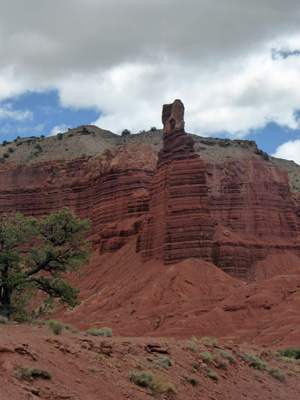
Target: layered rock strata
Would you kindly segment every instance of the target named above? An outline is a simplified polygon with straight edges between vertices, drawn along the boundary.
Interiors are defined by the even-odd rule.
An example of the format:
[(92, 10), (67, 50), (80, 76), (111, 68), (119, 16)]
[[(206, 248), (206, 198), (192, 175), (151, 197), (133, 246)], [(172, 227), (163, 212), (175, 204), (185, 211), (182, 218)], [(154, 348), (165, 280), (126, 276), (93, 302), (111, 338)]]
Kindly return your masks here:
[(184, 110), (183, 104), (178, 99), (172, 104), (164, 105), (162, 119), (164, 126), (163, 136), (164, 144), (162, 149), (159, 153), (156, 172), (151, 184), (150, 193), (149, 211), (146, 224), (138, 239), (137, 250), (142, 252), (143, 261), (153, 257), (163, 259), (166, 264), (178, 262), (186, 258), (193, 257), (211, 260), (213, 229), (213, 224), (209, 209), (205, 165), (194, 151), (192, 138), (187, 136), (184, 130), (184, 122), (183, 118)]

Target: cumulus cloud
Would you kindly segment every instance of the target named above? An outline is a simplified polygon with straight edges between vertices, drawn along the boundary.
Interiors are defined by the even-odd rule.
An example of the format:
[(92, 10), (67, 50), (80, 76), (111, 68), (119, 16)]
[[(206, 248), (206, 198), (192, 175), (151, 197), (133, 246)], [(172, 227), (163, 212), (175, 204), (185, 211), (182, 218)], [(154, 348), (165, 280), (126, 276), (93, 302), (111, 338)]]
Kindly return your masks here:
[(15, 110), (10, 103), (9, 103), (2, 106), (0, 104), (0, 119), (10, 119), (18, 121), (22, 121), (26, 119), (31, 119), (32, 117), (32, 112), (28, 110), (23, 111), (21, 110)]
[(281, 158), (294, 161), (298, 164), (300, 165), (300, 140), (295, 140), (293, 141), (289, 141), (278, 147), (276, 151), (273, 155), (274, 157)]
[(50, 136), (53, 136), (59, 134), (57, 133), (62, 133), (67, 131), (70, 126), (69, 126), (65, 124), (61, 124), (61, 125), (54, 126), (51, 131)]
[(293, 129), (299, 129), (299, 121), (294, 117), (300, 103), (300, 59), (297, 52), (300, 47), (300, 6), (298, 0), (269, 0), (262, 2), (258, 0), (210, 0), (163, 0), (101, 0), (54, 0), (50, 2), (13, 0), (2, 5), (0, 19), (0, 100), (19, 94), (27, 90), (35, 91), (58, 90), (62, 106), (77, 108), (92, 107), (99, 111), (99, 118), (95, 123), (103, 128), (118, 132), (126, 128), (136, 131), (160, 124), (161, 105), (180, 97), (186, 106), (187, 131), (203, 135), (214, 134), (226, 130), (231, 137), (245, 137), (251, 129), (261, 128), (271, 121)]

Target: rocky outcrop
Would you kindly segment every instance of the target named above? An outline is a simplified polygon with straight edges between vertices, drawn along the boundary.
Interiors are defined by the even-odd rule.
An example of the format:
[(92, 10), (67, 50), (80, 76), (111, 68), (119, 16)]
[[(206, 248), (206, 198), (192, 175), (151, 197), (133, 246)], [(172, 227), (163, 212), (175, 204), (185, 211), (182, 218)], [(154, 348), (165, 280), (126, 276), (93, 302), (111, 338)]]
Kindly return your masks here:
[[(151, 184), (149, 210), (146, 223), (138, 238), (137, 251), (141, 251), (144, 262), (153, 257), (164, 260), (165, 264), (178, 262), (191, 257), (212, 261), (215, 265), (234, 276), (245, 277), (253, 264), (266, 258), (268, 254), (281, 254), (289, 250), (299, 257), (299, 217), (297, 213), (297, 206), (290, 192), (288, 174), (265, 157), (246, 157), (238, 159), (228, 159), (221, 162), (203, 161), (194, 150), (194, 140), (184, 132), (183, 104), (177, 99), (174, 103), (163, 107), (162, 120), (164, 125), (163, 136), (163, 149), (159, 152), (156, 172)], [(207, 138), (207, 143), (211, 146), (211, 141)]]
[(213, 224), (209, 209), (205, 165), (194, 151), (192, 138), (187, 136), (184, 131), (184, 122), (183, 118), (184, 108), (179, 99), (172, 104), (164, 105), (162, 119), (164, 126), (163, 136), (164, 142), (163, 149), (159, 152), (156, 172), (151, 184), (150, 193), (149, 211), (146, 224), (138, 239), (137, 246), (137, 251), (141, 251), (143, 259), (147, 260), (153, 257), (163, 259), (166, 264), (178, 262), (186, 258), (193, 257), (200, 258), (210, 261), (212, 248)]
[[(91, 233), (96, 235), (95, 242), (102, 248), (115, 250), (125, 243), (128, 237), (138, 231), (139, 224), (134, 222), (148, 210), (149, 187), (154, 173), (156, 162), (156, 156), (151, 147), (132, 144), (106, 150), (101, 155), (88, 159), (81, 159), (65, 162), (57, 162), (51, 161), (37, 164), (23, 165), (0, 165), (0, 210), (5, 213), (16, 209), (26, 215), (33, 215), (37, 217), (57, 210), (64, 206), (69, 206), (80, 218), (91, 218), (93, 222)], [(123, 226), (117, 226), (121, 221)]]
[[(291, 193), (291, 182), (286, 171), (258, 150), (254, 142), (192, 137), (184, 132), (184, 107), (179, 99), (163, 108), (163, 145), (157, 157), (153, 148), (162, 146), (157, 132), (149, 132), (151, 146), (133, 142), (138, 140), (147, 142), (147, 132), (140, 135), (127, 135), (128, 144), (108, 148), (111, 138), (116, 145), (117, 139), (111, 133), (98, 131), (93, 127), (80, 131), (66, 133), (64, 138), (56, 141), (64, 146), (77, 138), (92, 147), (93, 140), (106, 149), (102, 154), (89, 158), (84, 158), (67, 161), (49, 161), (33, 164), (0, 164), (0, 210), (5, 213), (16, 209), (27, 215), (40, 216), (68, 205), (79, 217), (92, 219), (91, 239), (100, 254), (116, 251), (130, 241), (136, 241), (136, 250), (143, 260), (160, 259), (166, 264), (173, 264), (192, 257), (211, 262), (226, 272), (237, 277), (254, 279), (254, 275), (265, 276), (258, 273), (259, 264), (264, 270), (267, 264), (262, 261), (278, 256), (282, 260), (287, 252), (300, 258), (300, 198), (297, 192)], [(292, 169), (295, 183), (297, 176), (297, 169), (294, 165)], [(15, 145), (20, 149), (27, 144), (18, 145), (18, 140)], [(295, 258), (291, 257), (291, 265), (295, 263)]]

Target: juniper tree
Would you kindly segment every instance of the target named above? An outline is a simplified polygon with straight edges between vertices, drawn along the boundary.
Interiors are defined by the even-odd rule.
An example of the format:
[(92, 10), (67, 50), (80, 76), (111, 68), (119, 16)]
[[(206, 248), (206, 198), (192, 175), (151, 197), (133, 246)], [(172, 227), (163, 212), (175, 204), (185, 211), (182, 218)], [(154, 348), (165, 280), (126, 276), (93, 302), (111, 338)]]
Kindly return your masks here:
[(27, 300), (38, 291), (44, 292), (43, 298), (44, 304), (51, 303), (55, 298), (72, 307), (79, 305), (78, 298), (79, 290), (68, 283), (66, 279), (66, 274), (77, 269), (88, 262), (90, 255), (90, 245), (83, 240), (90, 226), (90, 221), (77, 218), (67, 207), (59, 211), (43, 217), (38, 220), (33, 217), (24, 217), (20, 212), (0, 215), (0, 315), (11, 316), (20, 306), (24, 307)]

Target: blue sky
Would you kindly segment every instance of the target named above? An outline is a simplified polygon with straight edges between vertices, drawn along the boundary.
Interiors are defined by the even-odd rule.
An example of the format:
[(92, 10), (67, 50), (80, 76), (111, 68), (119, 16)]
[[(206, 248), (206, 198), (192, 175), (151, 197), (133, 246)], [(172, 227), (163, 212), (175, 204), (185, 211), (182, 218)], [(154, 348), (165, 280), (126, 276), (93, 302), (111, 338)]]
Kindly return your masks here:
[[(42, 135), (47, 136), (61, 132), (67, 131), (69, 126), (72, 128), (80, 125), (89, 124), (94, 121), (99, 117), (99, 112), (92, 108), (86, 109), (63, 108), (60, 104), (59, 97), (57, 91), (50, 91), (45, 93), (28, 92), (24, 94), (15, 97), (9, 98), (2, 102), (1, 106), (5, 109), (12, 111), (14, 116), (8, 115), (0, 119), (0, 137), (4, 140), (10, 141), (14, 139), (18, 136), (22, 137), (31, 136), (38, 136)], [(20, 115), (19, 119), (14, 117), (16, 112)]]
[(135, 132), (155, 126), (161, 127), (161, 106), (180, 98), (185, 106), (186, 131), (200, 135), (255, 140), (260, 148), (270, 154), (300, 162), (300, 0), (250, 0), (163, 0), (75, 0), (52, 0), (48, 3), (37, 0), (14, 0), (7, 2), (1, 0), (0, 27), (0, 140), (11, 140), (18, 136), (45, 136), (80, 125), (93, 123), (102, 128), (119, 134), (125, 128)]

